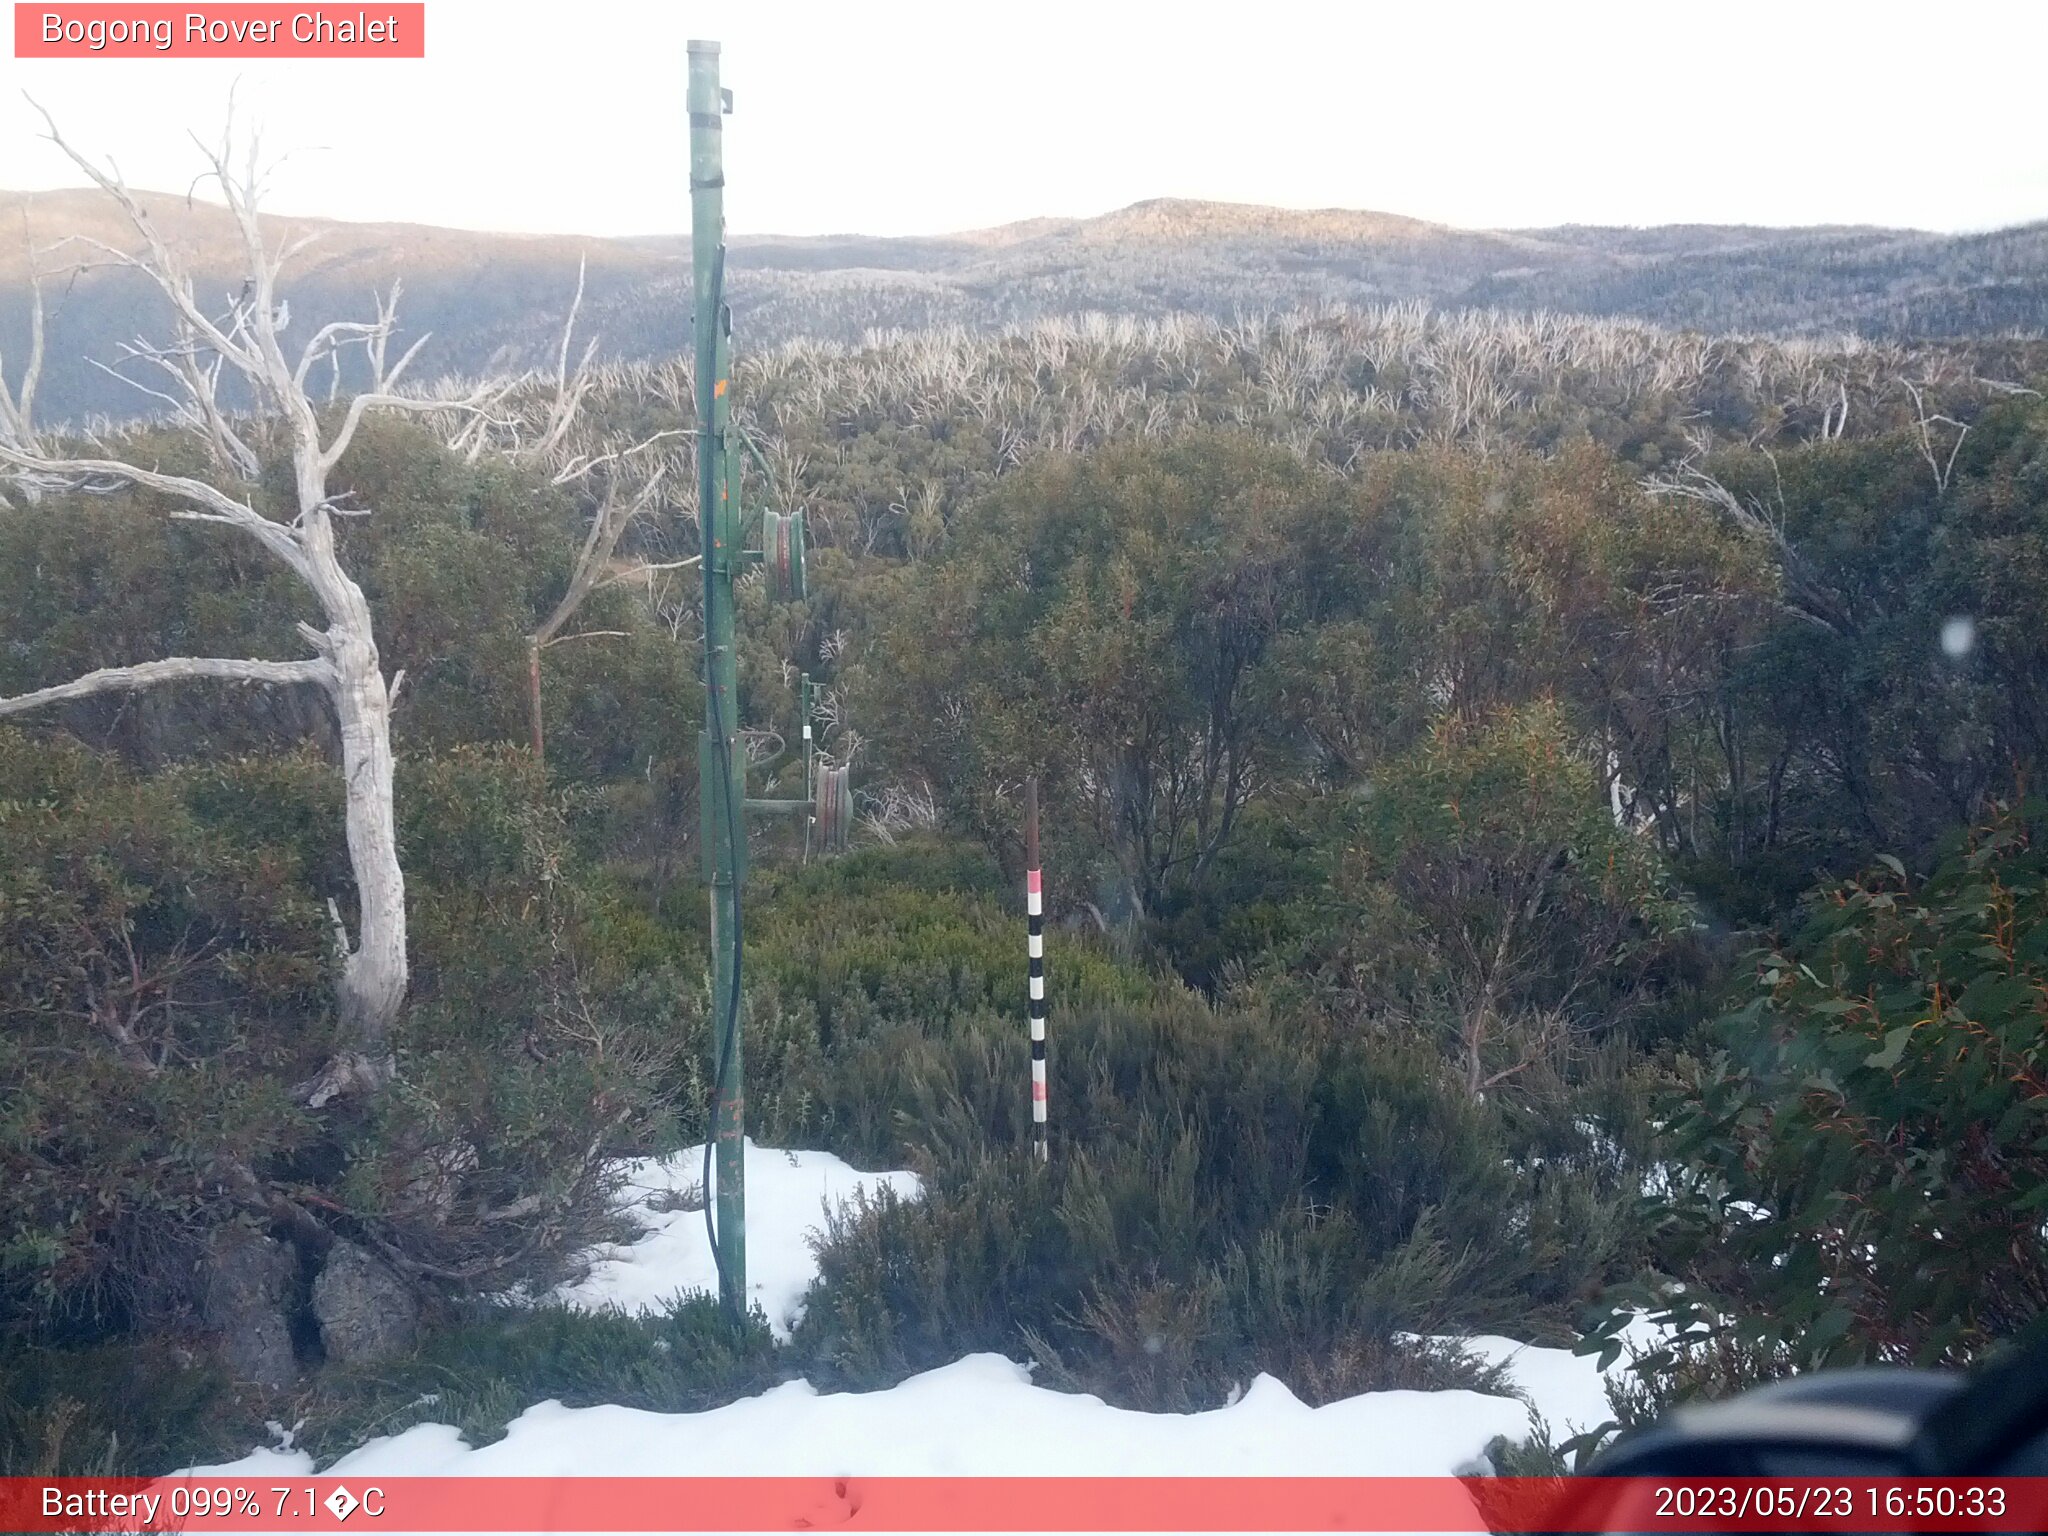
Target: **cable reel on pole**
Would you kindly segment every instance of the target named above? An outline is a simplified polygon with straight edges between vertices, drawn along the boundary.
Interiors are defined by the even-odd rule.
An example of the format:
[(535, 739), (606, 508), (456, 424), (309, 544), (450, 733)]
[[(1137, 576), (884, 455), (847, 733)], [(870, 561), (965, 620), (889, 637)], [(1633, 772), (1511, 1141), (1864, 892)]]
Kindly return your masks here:
[(765, 510), (762, 515), (762, 546), (759, 557), (764, 568), (771, 598), (779, 602), (799, 601), (807, 597), (805, 520), (802, 511), (786, 514)]
[(799, 685), (805, 780), (810, 812), (806, 827), (805, 846), (806, 859), (815, 845), (823, 854), (844, 853), (850, 843), (853, 814), (849, 767), (825, 764), (815, 753), (813, 724), (819, 689), (808, 674), (802, 674)]
[(814, 799), (815, 824), (822, 850), (827, 853), (844, 853), (850, 844), (853, 816), (853, 802), (850, 784), (850, 766), (822, 765), (817, 772)]

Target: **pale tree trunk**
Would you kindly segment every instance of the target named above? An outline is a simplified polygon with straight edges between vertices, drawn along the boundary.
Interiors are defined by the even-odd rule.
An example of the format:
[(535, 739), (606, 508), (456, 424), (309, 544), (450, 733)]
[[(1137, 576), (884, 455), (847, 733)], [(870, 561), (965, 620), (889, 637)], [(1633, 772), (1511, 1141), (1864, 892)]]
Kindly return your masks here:
[(304, 521), (304, 542), (311, 556), (312, 580), (330, 622), (320, 643), (333, 672), (331, 693), (338, 721), (345, 795), (345, 833), (359, 901), (356, 941), (345, 952), (336, 986), (342, 1047), (322, 1071), (299, 1090), (306, 1103), (317, 1109), (334, 1097), (381, 1088), (394, 1074), (390, 1035), (404, 1001), (409, 975), (404, 879), (398, 856), (394, 810), (394, 762), (390, 739), (391, 690), (386, 687), (365, 595), (335, 559), (328, 511), (318, 506)]

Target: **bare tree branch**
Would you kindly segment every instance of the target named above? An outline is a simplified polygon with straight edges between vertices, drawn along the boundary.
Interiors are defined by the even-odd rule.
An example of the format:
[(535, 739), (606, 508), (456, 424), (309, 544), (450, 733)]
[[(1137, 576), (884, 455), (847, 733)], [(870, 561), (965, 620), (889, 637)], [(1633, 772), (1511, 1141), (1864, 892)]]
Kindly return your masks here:
[(331, 690), (336, 682), (333, 668), (324, 660), (314, 659), (284, 662), (227, 658), (195, 658), (176, 657), (128, 666), (99, 669), (67, 683), (0, 699), (0, 718), (105, 692), (141, 690), (170, 682), (204, 678), (248, 684), (283, 685), (315, 682)]
[[(1939, 493), (1945, 494), (1951, 478), (1955, 461), (1970, 427), (1943, 414), (1929, 414), (1920, 388), (1903, 378), (1896, 381), (1908, 392), (1915, 407), (1918, 444), (1923, 457), (1929, 466)], [(1956, 428), (1956, 434), (1945, 460), (1938, 457), (1933, 439), (1932, 428), (1936, 423)]]
[(529, 704), (531, 737), (536, 758), (544, 755), (540, 653), (555, 643), (559, 632), (592, 593), (615, 580), (609, 566), (620, 540), (632, 522), (658, 500), (666, 468), (658, 464), (630, 500), (621, 504), (614, 488), (607, 487), (605, 498), (593, 515), (572, 570), (568, 588), (551, 613), (529, 637)]
[[(1764, 541), (1771, 548), (1784, 581), (1786, 612), (1839, 634), (1847, 634), (1855, 626), (1838, 596), (1821, 581), (1784, 530), (1782, 484), (1776, 509), (1753, 498), (1746, 501), (1688, 458), (1671, 473), (1651, 475), (1642, 482), (1644, 490), (1654, 496), (1674, 497), (1702, 503), (1722, 512), (1739, 527)], [(1775, 473), (1777, 460), (1770, 458)]]
[[(43, 364), (45, 345), (45, 313), (40, 275), (32, 247), (28, 253), (31, 297), (28, 352), (19, 384), (11, 390), (6, 380), (4, 366), (0, 366), (0, 445), (10, 445), (22, 451), (39, 452), (42, 447), (33, 427), (34, 402)], [(29, 244), (24, 203), (24, 244)]]
[(305, 552), (289, 529), (262, 516), (251, 507), (203, 481), (150, 469), (113, 458), (56, 457), (22, 451), (0, 442), (0, 467), (11, 468), (17, 481), (34, 482), (49, 488), (106, 492), (110, 482), (138, 486), (181, 499), (201, 510), (172, 514), (185, 520), (217, 522), (242, 528), (303, 577), (307, 575)]
[[(463, 399), (449, 400), (381, 393), (366, 393), (355, 396), (351, 401), (343, 423), (330, 446), (318, 456), (321, 471), (331, 470), (345, 453), (364, 415), (372, 409), (428, 414), (448, 411), (469, 412), (482, 411), (503, 396), (511, 386), (510, 381), (485, 385)], [(412, 353), (400, 362), (409, 361)]]
[(577, 640), (592, 638), (625, 638), (630, 637), (631, 632), (622, 630), (593, 630), (555, 636), (541, 644), (543, 649)]
[[(261, 376), (260, 360), (218, 327), (197, 302), (190, 277), (159, 234), (146, 211), (118, 177), (105, 171), (74, 148), (62, 135), (48, 111), (30, 97), (31, 104), (42, 117), (48, 130), (46, 136), (87, 176), (118, 203), (147, 248), (147, 255), (141, 258), (95, 241), (91, 243), (149, 276), (172, 305), (177, 314), (218, 351), (252, 377)], [(233, 206), (233, 190), (220, 157), (209, 151), (215, 174), (220, 176)]]
[(525, 452), (528, 456), (546, 460), (563, 441), (575, 419), (582, 400), (591, 386), (590, 366), (597, 344), (597, 338), (590, 339), (572, 376), (567, 365), (574, 325), (583, 299), (588, 257), (579, 258), (578, 281), (565, 324), (558, 354), (554, 397), (540, 438)]

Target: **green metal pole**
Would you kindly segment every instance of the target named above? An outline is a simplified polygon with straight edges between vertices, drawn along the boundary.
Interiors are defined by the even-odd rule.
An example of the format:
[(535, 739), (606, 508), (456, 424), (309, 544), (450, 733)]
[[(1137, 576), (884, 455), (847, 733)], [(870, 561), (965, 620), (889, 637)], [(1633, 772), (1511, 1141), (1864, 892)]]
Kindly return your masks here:
[(744, 871), (743, 801), (746, 763), (739, 750), (733, 581), (738, 552), (738, 505), (730, 490), (726, 436), (730, 406), (728, 316), (723, 301), (723, 214), (722, 117), (727, 107), (719, 81), (719, 44), (694, 40), (688, 43), (695, 363), (701, 566), (704, 584), (706, 715), (700, 746), (701, 829), (710, 899), (716, 1087), (714, 1118), (717, 1253), (723, 1303), (737, 1319), (747, 1312), (743, 1144), (744, 1082), (739, 1010), (739, 900)]

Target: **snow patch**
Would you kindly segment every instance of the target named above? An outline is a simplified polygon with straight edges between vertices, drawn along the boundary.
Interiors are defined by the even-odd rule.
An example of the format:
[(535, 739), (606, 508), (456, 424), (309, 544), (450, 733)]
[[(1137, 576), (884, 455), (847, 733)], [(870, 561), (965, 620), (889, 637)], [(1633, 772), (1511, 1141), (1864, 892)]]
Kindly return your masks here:
[[(1476, 1460), (1491, 1437), (1526, 1435), (1527, 1413), (1518, 1401), (1469, 1391), (1369, 1393), (1312, 1409), (1272, 1376), (1262, 1375), (1229, 1407), (1188, 1414), (1150, 1413), (1111, 1407), (1098, 1398), (1035, 1387), (1025, 1367), (1001, 1356), (977, 1353), (879, 1392), (821, 1394), (805, 1382), (784, 1383), (760, 1395), (698, 1413), (665, 1414), (613, 1406), (571, 1409), (551, 1400), (527, 1409), (498, 1442), (476, 1449), (450, 1425), (426, 1424), (371, 1441), (325, 1470), (331, 1476), (517, 1476), (738, 1475), (837, 1476), (1039, 1475), (1112, 1476), (1294, 1475), (1309, 1476), (1445, 1475)], [(309, 1457), (261, 1450), (238, 1462), (189, 1470), (180, 1475), (235, 1477), (312, 1471)]]
[[(667, 1158), (633, 1160), (623, 1165), (625, 1201), (620, 1212), (642, 1230), (632, 1243), (605, 1245), (583, 1256), (591, 1267), (583, 1280), (556, 1289), (546, 1299), (581, 1310), (615, 1309), (634, 1315), (665, 1311), (677, 1300), (695, 1294), (717, 1294), (719, 1278), (707, 1235), (702, 1200), (703, 1147), (699, 1145)], [(872, 1199), (885, 1188), (908, 1200), (921, 1197), (921, 1181), (910, 1172), (861, 1173), (831, 1153), (763, 1148), (749, 1139), (744, 1142), (748, 1292), (766, 1314), (777, 1342), (786, 1342), (802, 1315), (804, 1296), (817, 1276), (812, 1241), (823, 1233), (826, 1216), (863, 1194)], [(691, 1209), (671, 1208), (684, 1195), (695, 1195)], [(715, 1167), (709, 1198), (716, 1202)]]
[[(1033, 1385), (1030, 1366), (993, 1354), (975, 1354), (875, 1393), (821, 1393), (806, 1381), (785, 1382), (752, 1397), (701, 1412), (668, 1414), (608, 1405), (571, 1409), (552, 1399), (528, 1408), (489, 1446), (474, 1447), (454, 1425), (427, 1423), (371, 1440), (324, 1470), (334, 1476), (922, 1475), (1244, 1476), (1452, 1475), (1479, 1467), (1492, 1438), (1527, 1439), (1530, 1409), (1519, 1399), (1464, 1390), (1375, 1392), (1311, 1408), (1273, 1375), (1259, 1374), (1219, 1409), (1187, 1414), (1141, 1412)], [(829, 1211), (887, 1188), (906, 1200), (922, 1196), (921, 1182), (910, 1172), (860, 1173), (830, 1154), (759, 1147), (745, 1142), (750, 1287), (779, 1341), (789, 1338), (817, 1272), (813, 1242)], [(546, 1298), (572, 1307), (639, 1314), (666, 1310), (677, 1298), (717, 1290), (700, 1201), (683, 1210), (676, 1197), (695, 1192), (703, 1169), (700, 1146), (668, 1158), (626, 1163), (624, 1213), (643, 1230), (634, 1241), (593, 1250), (587, 1275)], [(1446, 1339), (1505, 1371), (1559, 1437), (1603, 1423), (1609, 1413), (1596, 1360), (1497, 1336)], [(236, 1462), (187, 1469), (176, 1475), (214, 1477), (302, 1476), (314, 1471), (313, 1458), (286, 1435)], [(1658, 1331), (1639, 1321), (1623, 1338), (1638, 1349), (1654, 1341)]]
[[(1638, 1315), (1619, 1332), (1624, 1350), (1604, 1374), (1595, 1355), (1576, 1355), (1571, 1349), (1528, 1344), (1499, 1335), (1439, 1338), (1433, 1341), (1463, 1349), (1483, 1364), (1502, 1367), (1510, 1384), (1528, 1399), (1531, 1410), (1545, 1421), (1554, 1443), (1596, 1428), (1614, 1417), (1606, 1392), (1607, 1379), (1627, 1371), (1633, 1357), (1669, 1342), (1675, 1332)], [(1527, 1439), (1526, 1426), (1511, 1439)]]

